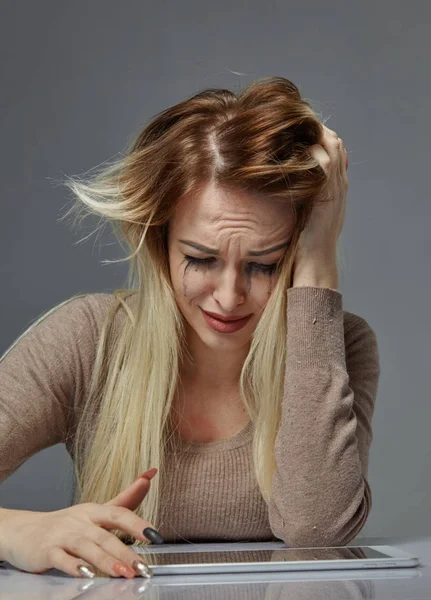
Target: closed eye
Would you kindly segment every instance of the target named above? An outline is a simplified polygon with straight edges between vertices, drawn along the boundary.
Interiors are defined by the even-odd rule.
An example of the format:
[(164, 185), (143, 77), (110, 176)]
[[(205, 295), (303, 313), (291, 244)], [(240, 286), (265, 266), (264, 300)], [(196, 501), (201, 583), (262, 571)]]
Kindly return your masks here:
[[(278, 263), (269, 264), (269, 265), (257, 263), (248, 263), (247, 268), (248, 272), (263, 273), (268, 275), (272, 275), (276, 271), (278, 267)], [(184, 255), (184, 257), (187, 261), (187, 266), (192, 264), (196, 266), (209, 266), (213, 264), (216, 259), (212, 257), (204, 258), (199, 259), (188, 255)]]

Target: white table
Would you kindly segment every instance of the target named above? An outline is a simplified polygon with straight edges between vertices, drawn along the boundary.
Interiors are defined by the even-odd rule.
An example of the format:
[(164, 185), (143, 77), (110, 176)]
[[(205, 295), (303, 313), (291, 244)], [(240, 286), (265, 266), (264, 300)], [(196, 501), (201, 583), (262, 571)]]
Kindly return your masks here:
[[(0, 569), (0, 599), (15, 600), (19, 599), (34, 600), (67, 600), (78, 597), (87, 600), (124, 600), (140, 598), (174, 599), (249, 600), (257, 599), (274, 600), (355, 600), (359, 599), (394, 600), (431, 600), (431, 537), (395, 538), (358, 537), (349, 544), (353, 546), (362, 545), (393, 545), (412, 553), (420, 559), (421, 566), (414, 568), (399, 568), (360, 570), (347, 570), (312, 572), (212, 575), (156, 576), (149, 580), (138, 577), (132, 580), (121, 578), (104, 578), (86, 579), (74, 578), (54, 569), (43, 574), (33, 574), (19, 571), (7, 563)], [(261, 548), (269, 545), (245, 544), (244, 548)], [(281, 542), (273, 544), (274, 548), (285, 547)], [(228, 549), (224, 543), (223, 549)]]

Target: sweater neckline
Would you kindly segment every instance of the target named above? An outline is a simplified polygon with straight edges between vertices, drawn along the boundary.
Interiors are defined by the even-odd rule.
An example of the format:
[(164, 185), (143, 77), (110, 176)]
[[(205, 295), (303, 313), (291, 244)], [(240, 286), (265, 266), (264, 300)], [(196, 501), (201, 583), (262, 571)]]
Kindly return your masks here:
[(228, 439), (217, 440), (212, 442), (187, 442), (180, 437), (177, 432), (174, 434), (174, 438), (176, 451), (191, 453), (201, 454), (231, 450), (242, 446), (250, 442), (252, 438), (253, 424), (251, 419), (244, 428), (232, 437)]

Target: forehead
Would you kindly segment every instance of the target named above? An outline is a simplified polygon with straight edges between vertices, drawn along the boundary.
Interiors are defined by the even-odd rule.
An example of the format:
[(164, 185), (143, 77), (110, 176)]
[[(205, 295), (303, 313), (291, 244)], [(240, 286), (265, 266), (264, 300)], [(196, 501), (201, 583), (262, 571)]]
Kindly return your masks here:
[(292, 207), (284, 201), (269, 198), (241, 190), (209, 184), (198, 193), (182, 198), (171, 220), (172, 229), (196, 229), (212, 231), (227, 228), (240, 228), (268, 234), (269, 233), (284, 235), (292, 231), (294, 216)]

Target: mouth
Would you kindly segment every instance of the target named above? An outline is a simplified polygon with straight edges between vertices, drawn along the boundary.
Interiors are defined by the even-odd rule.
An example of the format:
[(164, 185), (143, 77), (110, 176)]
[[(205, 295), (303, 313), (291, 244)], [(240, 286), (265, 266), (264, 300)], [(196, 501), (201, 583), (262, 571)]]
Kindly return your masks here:
[(222, 317), (216, 313), (214, 313), (201, 309), (203, 312), (219, 321), (228, 323), (231, 322), (236, 322), (241, 321), (247, 319), (251, 316), (251, 314), (235, 317)]
[(249, 322), (253, 314), (237, 319), (239, 318), (231, 319), (230, 321), (222, 320), (211, 315), (215, 313), (208, 313), (202, 309), (201, 309), (203, 317), (207, 324), (209, 326), (220, 334), (233, 334), (243, 329)]

